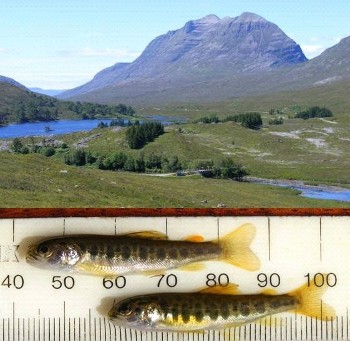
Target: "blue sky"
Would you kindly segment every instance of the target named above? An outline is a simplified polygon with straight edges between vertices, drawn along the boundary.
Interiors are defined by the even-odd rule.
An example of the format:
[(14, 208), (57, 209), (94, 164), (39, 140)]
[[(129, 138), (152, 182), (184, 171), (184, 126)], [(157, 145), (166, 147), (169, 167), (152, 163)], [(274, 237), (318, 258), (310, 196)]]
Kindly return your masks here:
[(150, 41), (157, 36), (181, 27), (190, 19), (197, 19), (209, 14), (234, 17), (244, 12), (254, 12), (277, 24), (282, 30), (299, 44), (308, 58), (315, 57), (325, 49), (337, 43), (340, 39), (350, 35), (350, 1), (346, 0), (293, 0), (247, 0), (241, 1), (227, 0), (99, 0), (13, 0), (3, 1), (0, 7), (0, 74), (13, 78), (29, 87), (35, 86), (50, 89), (64, 89), (78, 86), (88, 81), (99, 71), (118, 62), (128, 62), (134, 60), (143, 50)]

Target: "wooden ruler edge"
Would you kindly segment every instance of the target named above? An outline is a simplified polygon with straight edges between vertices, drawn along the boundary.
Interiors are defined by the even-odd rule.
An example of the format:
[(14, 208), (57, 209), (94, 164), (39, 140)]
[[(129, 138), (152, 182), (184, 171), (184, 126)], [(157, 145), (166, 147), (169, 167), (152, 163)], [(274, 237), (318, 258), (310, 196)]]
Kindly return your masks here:
[(175, 216), (350, 216), (350, 208), (0, 208), (0, 218), (44, 218), (67, 217), (152, 217)]

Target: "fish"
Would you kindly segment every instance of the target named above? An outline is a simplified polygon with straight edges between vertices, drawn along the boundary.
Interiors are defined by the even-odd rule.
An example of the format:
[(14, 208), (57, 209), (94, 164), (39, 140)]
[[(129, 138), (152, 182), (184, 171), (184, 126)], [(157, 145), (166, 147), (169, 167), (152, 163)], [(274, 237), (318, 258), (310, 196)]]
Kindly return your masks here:
[(195, 293), (163, 293), (143, 295), (128, 298), (114, 304), (108, 313), (108, 318), (113, 324), (123, 327), (146, 331), (191, 332), (202, 332), (206, 330), (217, 330), (228, 328), (238, 327), (278, 313), (291, 312), (301, 314), (325, 321), (329, 321), (336, 317), (334, 308), (323, 302), (321, 307), (321, 297), (325, 291), (324, 287), (309, 286), (306, 284), (289, 293), (280, 295), (263, 294), (241, 295), (220, 292), (216, 289), (212, 292), (205, 290)]
[(61, 236), (43, 240), (28, 247), (26, 257), (28, 263), (40, 268), (77, 272), (105, 276), (111, 276), (136, 273), (151, 273), (177, 268), (189, 271), (199, 270), (203, 268), (200, 262), (211, 260), (223, 261), (250, 271), (256, 271), (260, 265), (260, 261), (250, 248), (250, 244), (254, 238), (256, 229), (252, 224), (246, 223), (217, 241), (204, 242), (202, 236), (192, 236), (184, 240), (168, 240), (166, 235), (156, 231), (145, 231), (113, 236), (101, 235), (81, 235)]

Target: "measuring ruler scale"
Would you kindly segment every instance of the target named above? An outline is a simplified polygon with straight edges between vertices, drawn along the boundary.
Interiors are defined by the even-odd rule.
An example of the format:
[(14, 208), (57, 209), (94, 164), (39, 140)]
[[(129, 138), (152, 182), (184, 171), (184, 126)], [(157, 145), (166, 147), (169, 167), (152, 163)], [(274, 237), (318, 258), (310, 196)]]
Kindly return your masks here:
[[(118, 340), (196, 340), (200, 341), (221, 340), (350, 340), (349, 308), (350, 304), (350, 218), (342, 216), (303, 217), (285, 216), (232, 217), (182, 217), (38, 218), (0, 219), (0, 341), (56, 341), (77, 340), (81, 341)], [(40, 269), (25, 263), (25, 253), (28, 245), (43, 238), (62, 235), (81, 234), (96, 234), (115, 235), (147, 230), (156, 230), (166, 234), (171, 239), (183, 239), (191, 235), (202, 235), (205, 240), (218, 240), (247, 222), (256, 226), (256, 235), (250, 247), (262, 262), (258, 271), (248, 271), (217, 260), (204, 263), (204, 269), (197, 271), (169, 270), (165, 273), (141, 275), (127, 275), (110, 278)], [(218, 286), (226, 287), (228, 283), (237, 283), (240, 294), (255, 294), (271, 288), (278, 294), (288, 293), (306, 283), (327, 288), (320, 304), (326, 302), (336, 310), (336, 317), (325, 321), (293, 313), (281, 313), (240, 327), (199, 333), (143, 332), (113, 326), (105, 315), (115, 302), (127, 297), (143, 294), (167, 292), (195, 292), (207, 287)]]

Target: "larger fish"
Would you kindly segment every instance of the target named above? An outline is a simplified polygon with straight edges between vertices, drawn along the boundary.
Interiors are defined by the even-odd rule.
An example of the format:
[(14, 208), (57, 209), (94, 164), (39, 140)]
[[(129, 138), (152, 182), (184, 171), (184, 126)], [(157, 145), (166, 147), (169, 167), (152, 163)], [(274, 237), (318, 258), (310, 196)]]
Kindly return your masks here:
[(126, 299), (114, 305), (107, 315), (114, 324), (124, 327), (148, 331), (177, 331), (186, 332), (213, 329), (219, 329), (235, 327), (258, 320), (267, 316), (287, 311), (294, 312), (320, 319), (330, 321), (335, 315), (334, 309), (325, 303), (320, 304), (320, 299), (325, 289), (318, 287), (304, 285), (298, 289), (287, 294), (274, 296), (261, 294), (253, 295), (230, 295), (203, 293), (164, 293), (138, 296)]
[(250, 244), (255, 235), (255, 227), (250, 224), (245, 224), (222, 238), (217, 242), (197, 242), (195, 237), (184, 241), (178, 241), (167, 240), (166, 236), (158, 232), (152, 231), (115, 236), (97, 235), (83, 235), (56, 237), (42, 241), (37, 244), (29, 246), (27, 253), (27, 262), (39, 267), (75, 271), (101, 275), (117, 275), (126, 273), (151, 272), (182, 267), (194, 263), (209, 260), (221, 260), (245, 269), (253, 271), (259, 269), (259, 259), (250, 249)]

